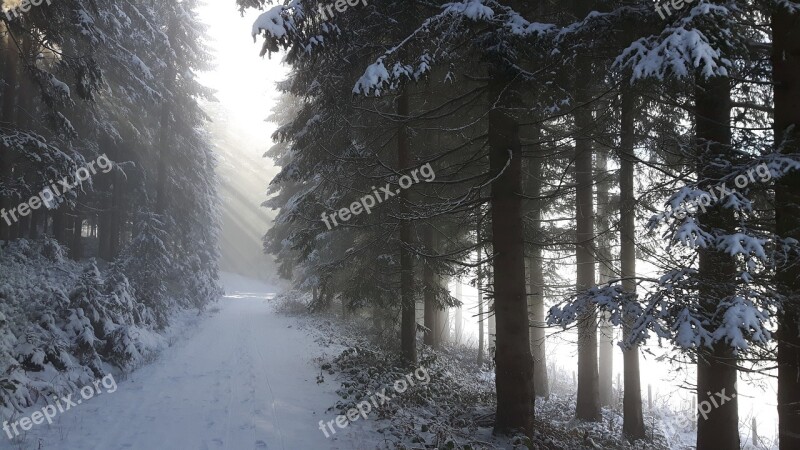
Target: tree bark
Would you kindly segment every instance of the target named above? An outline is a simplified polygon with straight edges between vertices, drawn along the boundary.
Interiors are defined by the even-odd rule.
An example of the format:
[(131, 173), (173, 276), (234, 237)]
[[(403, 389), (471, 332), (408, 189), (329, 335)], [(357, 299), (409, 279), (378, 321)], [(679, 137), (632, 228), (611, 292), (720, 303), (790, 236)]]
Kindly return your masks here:
[[(576, 132), (575, 139), (576, 220), (576, 268), (577, 272), (576, 289), (579, 295), (595, 285), (595, 263), (593, 247), (594, 233), (594, 216), (592, 144), (588, 134), (593, 122), (591, 111), (584, 107), (576, 109), (574, 116)], [(596, 308), (592, 305), (578, 317), (578, 382), (576, 406), (576, 418), (589, 421), (601, 421), (599, 390), (597, 326)], [(585, 75), (580, 75), (577, 80), (576, 92), (580, 103), (588, 98), (588, 82), (584, 81)], [(576, 66), (584, 68), (589, 66), (586, 62), (579, 61)], [(585, 70), (578, 70), (579, 74), (584, 74)], [(584, 56), (579, 56), (579, 60), (585, 60)]]
[(127, 185), (126, 177), (122, 175), (116, 168), (112, 173), (113, 187), (112, 194), (110, 230), (109, 235), (110, 235), (109, 252), (108, 256), (109, 260), (116, 259), (119, 253), (123, 237), (123, 232), (126, 219), (125, 207), (126, 203), (125, 200)]
[[(786, 296), (785, 302), (778, 318), (778, 356), (778, 410), (779, 420), (778, 429), (780, 450), (794, 450), (800, 448), (800, 264), (795, 260), (780, 266), (776, 274), (778, 290)], [(790, 13), (784, 6), (777, 6), (772, 17), (773, 38), (772, 57), (774, 88), (774, 130), (776, 143), (788, 138), (783, 149), (785, 154), (800, 153), (800, 63), (800, 12)], [(780, 237), (800, 240), (800, 173), (794, 171), (776, 181), (776, 231)]]
[(45, 213), (38, 209), (33, 211), (32, 210), (29, 225), (29, 229), (28, 234), (30, 239), (35, 240), (39, 238), (40, 236), (39, 228), (41, 224), (43, 216), (45, 218)]
[[(451, 340), (450, 325), (450, 308), (444, 304), (442, 307), (437, 310), (436, 325), (436, 333), (439, 346)], [(447, 291), (448, 287), (448, 277), (440, 275), (436, 276), (439, 291)]]
[[(610, 228), (613, 212), (609, 191), (610, 183), (607, 165), (608, 161), (608, 154), (606, 149), (598, 149), (596, 158), (597, 196), (597, 234), (599, 235), (597, 252), (599, 271), (599, 284), (606, 284), (614, 278), (613, 259), (611, 248)], [(612, 406), (614, 402), (613, 395), (613, 334), (614, 330), (607, 312), (600, 315), (599, 332), (599, 397), (601, 406)]]
[[(0, 38), (2, 38), (2, 55), (0, 59), (2, 63), (2, 74), (3, 85), (0, 97), (0, 122), (7, 124), (14, 124), (18, 89), (19, 63), (19, 53), (8, 34), (12, 32), (4, 24), (0, 24), (4, 28)], [(11, 179), (13, 159), (9, 150), (5, 148), (0, 148), (0, 182), (5, 183)], [(0, 240), (9, 240), (12, 236), (13, 223), (9, 225), (5, 220), (0, 219)], [(11, 198), (3, 196), (0, 199), (0, 207), (7, 210), (13, 207)]]
[[(636, 275), (635, 226), (635, 211), (636, 207), (634, 178), (635, 158), (634, 150), (635, 144), (635, 110), (633, 96), (628, 92), (622, 93), (620, 168), (620, 193), (621, 201), (620, 224), (620, 252), (622, 285), (625, 292), (636, 295), (636, 284), (634, 279)], [(623, 401), (623, 434), (630, 442), (646, 438), (642, 407), (640, 371), (639, 366), (639, 345), (633, 345), (623, 350), (624, 378)], [(624, 317), (623, 335), (627, 341), (631, 333), (632, 317)]]
[[(490, 354), (490, 356), (493, 356), (496, 348), (496, 321), (494, 305), (494, 299), (487, 299), (487, 334), (488, 332), (487, 350)], [(493, 276), (488, 276), (489, 283), (493, 283)]]
[[(730, 96), (731, 91), (730, 80), (725, 77), (704, 78), (698, 75), (699, 80), (695, 90), (696, 142), (699, 159), (697, 171), (699, 179), (719, 179), (723, 174), (710, 162), (717, 157), (728, 159), (732, 156), (731, 145), (730, 116), (731, 109)], [(727, 396), (735, 393), (737, 376), (735, 355), (727, 343), (719, 342), (710, 349), (703, 349), (698, 352), (697, 383), (698, 406), (717, 398), (715, 394), (724, 391)], [(700, 309), (709, 318), (714, 317), (721, 300), (733, 294), (731, 283), (736, 279), (736, 265), (731, 257), (712, 248), (699, 250), (699, 274), (702, 279), (699, 291)], [(734, 398), (708, 412), (707, 419), (698, 417), (696, 450), (735, 450), (740, 448), (738, 428), (738, 399)], [(705, 214), (699, 214), (699, 221), (706, 227), (733, 233), (732, 227), (736, 222), (731, 210), (715, 205), (708, 208)]]
[(71, 241), (70, 245), (71, 255), (73, 259), (78, 260), (82, 259), (84, 255), (83, 252), (83, 246), (82, 233), (83, 219), (80, 214), (76, 213), (76, 215), (73, 220), (72, 234)]
[(52, 225), (54, 238), (60, 243), (65, 246), (69, 245), (69, 241), (67, 229), (67, 223), (66, 206), (62, 204), (53, 214), (53, 218)]
[(454, 317), (454, 334), (455, 336), (454, 341), (457, 343), (463, 343), (463, 298), (462, 287), (460, 278), (456, 278), (455, 287), (455, 297), (461, 304), (456, 307)]
[[(485, 327), (484, 321), (486, 317), (484, 313), (483, 296), (483, 266), (480, 262), (482, 259), (482, 241), (481, 228), (482, 224), (480, 218), (476, 227), (476, 237), (478, 264), (476, 272), (476, 281), (478, 309), (478, 325), (479, 329), (478, 350), (478, 355), (477, 362), (478, 366), (482, 366), (485, 359), (485, 337), (484, 339)], [(480, 214), (482, 215), (482, 210)]]
[(485, 332), (484, 319), (485, 321), (482, 289), (482, 279), (481, 268), (479, 265), (476, 285), (478, 292), (477, 298), (478, 306), (478, 353), (477, 362), (478, 366), (482, 366), (485, 359), (485, 355), (484, 351), (485, 347), (485, 340), (484, 336)]
[[(529, 283), (529, 314), (531, 323), (530, 344), (533, 361), (533, 380), (535, 397), (547, 397), (549, 393), (546, 352), (545, 331), (546, 324), (545, 317), (544, 293), (545, 283), (542, 255), (543, 250), (541, 245), (535, 243), (529, 246), (531, 255), (528, 259)], [(541, 127), (530, 127), (532, 144), (531, 152), (532, 156), (528, 158), (528, 166), (529, 178), (527, 195), (535, 198), (541, 196), (542, 192), (543, 167), (541, 137), (542, 139)], [(531, 236), (540, 236), (543, 203), (541, 200), (532, 200), (530, 219), (532, 230)]]
[[(437, 331), (437, 319), (439, 314), (436, 302), (436, 274), (432, 265), (432, 261), (426, 261), (423, 268), (424, 298), (424, 326), (427, 329), (424, 334), (424, 343), (429, 346), (438, 347), (440, 344), (440, 337)], [(430, 225), (426, 225), (424, 233), (425, 244), (429, 253), (433, 254), (435, 246), (434, 229)]]
[(531, 319), (530, 345), (532, 354), (534, 392), (537, 397), (549, 397), (549, 386), (547, 370), (546, 347), (544, 292), (544, 280), (541, 247), (537, 246), (533, 250), (533, 254), (529, 261), (529, 273), (531, 294), (529, 308)]
[(497, 409), (495, 431), (502, 434), (523, 431), (530, 436), (533, 430), (534, 406), (532, 360), (529, 344), (529, 329), (525, 282), (524, 241), (522, 218), (521, 183), (521, 152), (518, 124), (500, 109), (493, 109), (489, 115), (490, 174), (496, 176), (491, 188), (492, 241), (495, 257), (493, 261), (495, 310), (497, 325), (496, 373)]
[[(411, 249), (413, 234), (413, 222), (409, 219), (402, 219), (400, 226), (400, 256), (401, 312), (401, 352), (407, 364), (416, 364), (417, 360), (416, 341), (416, 304), (414, 294), (414, 278), (413, 257)], [(400, 170), (407, 170), (411, 165), (411, 152), (408, 126), (406, 122), (401, 125), (398, 135), (398, 164)], [(407, 87), (403, 87), (398, 99), (398, 114), (403, 120), (409, 116), (409, 99)], [(409, 205), (409, 190), (403, 189), (399, 195), (404, 207)]]

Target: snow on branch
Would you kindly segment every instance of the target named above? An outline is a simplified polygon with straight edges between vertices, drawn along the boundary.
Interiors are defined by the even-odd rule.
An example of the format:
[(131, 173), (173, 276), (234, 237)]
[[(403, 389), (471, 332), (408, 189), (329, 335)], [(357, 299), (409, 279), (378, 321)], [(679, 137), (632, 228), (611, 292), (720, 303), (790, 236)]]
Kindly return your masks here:
[(688, 30), (681, 27), (670, 31), (669, 35), (660, 40), (653, 38), (643, 38), (631, 44), (615, 61), (614, 67), (630, 67), (633, 72), (633, 80), (653, 77), (663, 81), (670, 74), (680, 78), (688, 77), (698, 68), (705, 77), (722, 76), (727, 76), (728, 72), (726, 67), (731, 65), (730, 61), (722, 57), (720, 51), (714, 48), (703, 33), (698, 30)]
[(638, 317), (641, 313), (641, 309), (636, 300), (636, 294), (626, 293), (618, 279), (610, 284), (601, 286), (595, 286), (573, 298), (551, 308), (548, 314), (548, 325), (558, 325), (565, 328), (571, 324), (577, 322), (582, 314), (591, 311), (594, 306), (610, 314), (609, 321), (615, 325), (621, 325), (625, 317)]
[[(728, 59), (723, 57), (718, 42), (713, 42), (697, 26), (696, 22), (701, 20), (725, 23), (731, 14), (730, 10), (724, 6), (706, 3), (701, 3), (690, 11), (689, 15), (681, 20), (673, 27), (666, 28), (660, 35), (639, 39), (626, 48), (616, 59), (613, 66), (618, 69), (629, 67), (632, 71), (632, 82), (640, 79), (651, 78), (663, 80), (670, 75), (680, 78), (690, 77), (696, 70), (705, 78), (728, 75), (728, 68), (734, 64)], [(721, 30), (721, 34), (732, 38), (729, 30)]]
[(387, 61), (391, 58), (404, 59), (397, 56), (402, 49), (411, 42), (424, 36), (432, 36), (436, 30), (444, 30), (436, 37), (444, 41), (457, 37), (453, 30), (464, 24), (477, 22), (489, 25), (493, 29), (518, 37), (541, 36), (555, 30), (555, 25), (529, 22), (514, 10), (493, 0), (464, 0), (460, 2), (448, 3), (442, 6), (441, 12), (427, 19), (414, 31), (394, 47), (388, 50), (369, 66), (353, 88), (353, 93), (359, 95), (373, 95), (380, 96), (383, 91), (396, 89), (403, 81), (417, 81), (429, 72), (436, 61), (436, 51), (424, 50), (412, 63), (399, 61), (392, 64)]
[(336, 35), (341, 33), (339, 27), (326, 21), (318, 23), (308, 11), (301, 0), (292, 0), (287, 4), (275, 6), (260, 15), (253, 24), (251, 33), (255, 43), (259, 34), (265, 38), (261, 52), (261, 56), (271, 52), (277, 52), (281, 47), (285, 49), (294, 46), (301, 49), (306, 54), (310, 54), (314, 48), (323, 46), (325, 42), (325, 35), (330, 34)]
[(722, 313), (722, 322), (712, 335), (714, 341), (725, 341), (734, 349), (745, 350), (750, 349), (751, 343), (766, 344), (772, 339), (772, 333), (764, 326), (770, 322), (770, 312), (758, 307), (749, 297), (737, 295), (720, 303), (719, 309)]
[(458, 16), (460, 15), (475, 21), (482, 20), (491, 20), (495, 14), (493, 10), (485, 5), (483, 0), (464, 0), (463, 2), (449, 3), (442, 6), (443, 14)]
[(293, 5), (278, 5), (259, 15), (252, 27), (252, 36), (255, 42), (257, 36), (263, 32), (267, 38), (271, 37), (275, 39), (279, 39), (283, 38), (296, 29), (294, 20), (291, 13), (292, 9), (299, 6), (296, 1)]

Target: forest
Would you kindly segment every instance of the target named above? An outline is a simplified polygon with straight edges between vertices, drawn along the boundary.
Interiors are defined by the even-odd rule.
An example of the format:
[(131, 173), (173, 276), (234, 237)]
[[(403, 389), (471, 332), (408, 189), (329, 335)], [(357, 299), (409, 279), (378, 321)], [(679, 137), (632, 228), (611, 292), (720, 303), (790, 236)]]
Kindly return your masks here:
[[(800, 3), (791, 0), (537, 1), (513, 0), (230, 0), (208, 14), (199, 0), (38, 1), (0, 1), (0, 404), (0, 418), (15, 426), (58, 397), (116, 375), (113, 394), (91, 400), (104, 415), (79, 405), (62, 426), (70, 436), (33, 427), (31, 436), (5, 431), (0, 448), (95, 448), (566, 449), (800, 450)], [(216, 103), (244, 111), (244, 102), (231, 105), (202, 79), (216, 70), (213, 38), (221, 31), (222, 11), (238, 16), (222, 32), (245, 36), (247, 57), (282, 73), (281, 81), (249, 87), (254, 105), (245, 110), (270, 124), (255, 145), (275, 169), (257, 168)], [(271, 272), (253, 276), (255, 262), (230, 262), (259, 246)], [(91, 433), (82, 427), (94, 420), (129, 424)], [(161, 423), (157, 428), (125, 409), (141, 401), (140, 409)], [(257, 171), (273, 175), (268, 185), (252, 186)]]

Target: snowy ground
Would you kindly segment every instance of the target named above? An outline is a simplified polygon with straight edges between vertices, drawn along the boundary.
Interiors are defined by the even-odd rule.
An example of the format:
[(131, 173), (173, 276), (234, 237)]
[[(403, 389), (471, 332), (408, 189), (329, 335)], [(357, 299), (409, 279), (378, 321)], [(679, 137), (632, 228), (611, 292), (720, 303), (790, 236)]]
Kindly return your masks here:
[[(468, 407), (446, 410), (458, 382), (439, 380), (428, 394), (438, 407), (391, 409), (385, 417), (374, 411), (367, 420), (358, 420), (328, 439), (319, 429), (319, 421), (331, 422), (340, 412), (329, 408), (343, 401), (336, 392), (346, 380), (354, 391), (349, 401), (363, 400), (374, 387), (352, 381), (371, 365), (358, 359), (352, 368), (346, 364), (337, 370), (319, 371), (323, 363), (338, 360), (343, 351), (354, 345), (362, 347), (361, 356), (368, 355), (364, 333), (344, 332), (328, 319), (298, 318), (275, 313), (275, 290), (256, 281), (228, 274), (223, 279), (228, 293), (205, 317), (180, 318), (175, 322), (188, 324), (170, 346), (154, 361), (124, 378), (118, 376), (116, 392), (101, 394), (56, 416), (54, 424), (38, 424), (22, 438), (11, 441), (0, 431), (0, 450), (62, 449), (67, 450), (247, 450), (251, 449), (312, 450), (367, 450), (390, 447), (392, 442), (405, 442), (417, 437), (439, 438), (417, 426), (421, 423), (448, 423), (446, 436), (465, 435), (506, 448), (513, 447), (490, 437), (490, 428), (466, 429), (472, 414)], [(574, 408), (570, 401), (560, 402), (539, 403), (539, 413), (558, 426), (557, 440), (570, 443), (562, 448), (581, 448), (583, 432), (569, 426)], [(618, 422), (612, 431), (600, 426), (590, 434), (608, 445), (619, 432)], [(446, 372), (443, 367), (456, 367), (456, 362), (439, 354), (441, 367), (430, 366), (434, 383)], [(674, 434), (681, 432), (670, 423), (671, 448), (684, 448)], [(464, 374), (459, 380), (478, 389), (468, 380), (481, 374)], [(43, 406), (38, 405), (13, 420), (30, 415)], [(389, 382), (401, 376), (382, 374)], [(388, 363), (380, 364), (382, 372), (390, 369)], [(685, 435), (687, 444), (694, 436)]]
[[(53, 425), (35, 425), (22, 441), (11, 442), (7, 437), (0, 438), (0, 449), (132, 450), (297, 449), (366, 449), (375, 447), (364, 440), (373, 432), (362, 428), (371, 422), (354, 423), (336, 438), (326, 439), (318, 427), (318, 421), (335, 419), (335, 413), (325, 411), (339, 399), (335, 392), (339, 384), (332, 380), (318, 384), (316, 377), (319, 372), (313, 361), (323, 352), (315, 341), (298, 327), (295, 319), (274, 314), (271, 302), (272, 290), (260, 283), (228, 275), (225, 280), (229, 294), (219, 302), (219, 312), (201, 321), (197, 327), (162, 353), (155, 362), (134, 372), (124, 380), (117, 380), (117, 392), (97, 396), (59, 415)], [(30, 415), (36, 408), (25, 412)]]

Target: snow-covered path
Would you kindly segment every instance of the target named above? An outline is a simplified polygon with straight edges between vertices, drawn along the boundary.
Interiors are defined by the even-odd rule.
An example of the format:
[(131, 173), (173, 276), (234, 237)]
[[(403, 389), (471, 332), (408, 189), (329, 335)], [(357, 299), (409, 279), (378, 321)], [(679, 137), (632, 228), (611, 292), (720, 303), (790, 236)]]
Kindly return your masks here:
[[(173, 450), (328, 449), (356, 449), (362, 447), (340, 433), (337, 440), (326, 439), (318, 428), (319, 419), (332, 419), (335, 415), (324, 411), (338, 400), (334, 392), (337, 383), (316, 384), (318, 370), (312, 360), (323, 352), (309, 335), (298, 329), (294, 319), (274, 314), (266, 293), (233, 293), (220, 300), (218, 313), (202, 321), (196, 330), (163, 352), (155, 362), (134, 372), (126, 381), (118, 381), (117, 392), (98, 396), (58, 416), (57, 423), (36, 425), (27, 435), (23, 448), (80, 450), (155, 449)], [(3, 438), (0, 448), (19, 448)]]

